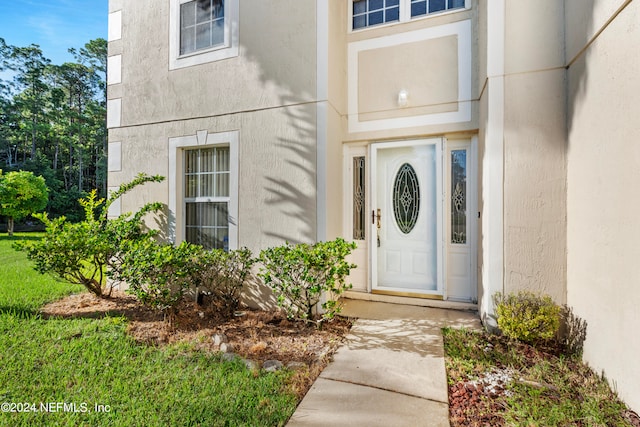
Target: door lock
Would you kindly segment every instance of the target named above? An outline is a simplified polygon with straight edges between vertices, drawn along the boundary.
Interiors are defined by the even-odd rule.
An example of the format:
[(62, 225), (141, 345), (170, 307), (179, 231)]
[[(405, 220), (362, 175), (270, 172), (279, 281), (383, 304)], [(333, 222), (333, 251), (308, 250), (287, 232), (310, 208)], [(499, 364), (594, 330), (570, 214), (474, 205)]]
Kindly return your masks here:
[(381, 219), (381, 209), (378, 208), (377, 210), (372, 210), (372, 224), (376, 224), (377, 232), (377, 246), (380, 247), (381, 245), (380, 237)]

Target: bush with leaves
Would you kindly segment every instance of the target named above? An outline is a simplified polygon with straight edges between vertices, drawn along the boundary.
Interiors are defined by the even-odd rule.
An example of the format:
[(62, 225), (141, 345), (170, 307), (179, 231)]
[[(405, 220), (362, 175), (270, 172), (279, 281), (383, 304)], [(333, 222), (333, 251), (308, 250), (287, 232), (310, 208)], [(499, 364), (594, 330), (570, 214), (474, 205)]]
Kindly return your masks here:
[(176, 307), (183, 297), (186, 291), (195, 284), (197, 274), (200, 269), (200, 260), (205, 254), (204, 249), (200, 246), (184, 242), (177, 246), (171, 244), (158, 242), (153, 239), (140, 239), (128, 243), (122, 254), (122, 261), (118, 276), (129, 285), (128, 292), (134, 295), (144, 304), (160, 310), (171, 323), (176, 313)]
[(83, 285), (94, 294), (101, 297), (110, 295), (111, 290), (105, 294), (106, 277), (107, 267), (115, 273), (120, 269), (122, 248), (123, 243), (149, 238), (152, 233), (145, 232), (142, 228), (144, 215), (150, 212), (158, 211), (163, 206), (159, 203), (149, 203), (134, 214), (123, 214), (114, 219), (107, 219), (107, 213), (110, 206), (116, 199), (137, 186), (150, 182), (161, 182), (163, 177), (140, 174), (131, 182), (123, 185), (106, 200), (97, 198), (95, 190), (79, 201), (84, 210), (84, 220), (77, 223), (71, 223), (64, 216), (51, 220), (46, 213), (33, 215), (45, 224), (46, 232), (41, 240), (16, 242), (15, 247), (26, 252), (28, 257), (35, 263), (35, 269), (41, 273), (49, 273), (62, 280)]
[(493, 296), (497, 317), (498, 328), (508, 337), (527, 343), (534, 344), (538, 342), (550, 340), (556, 337), (560, 326), (560, 307), (548, 296), (542, 296), (526, 291), (521, 291), (516, 294), (503, 295), (500, 291)]
[(350, 289), (351, 285), (345, 283), (345, 278), (356, 265), (349, 263), (345, 259), (357, 245), (348, 242), (341, 238), (332, 241), (320, 242), (312, 245), (308, 244), (287, 245), (261, 250), (259, 260), (263, 265), (258, 275), (274, 292), (279, 306), (283, 308), (289, 318), (303, 320), (309, 322), (314, 322), (314, 311), (324, 295), (326, 300), (321, 305), (323, 312), (316, 324), (321, 327), (322, 322), (332, 319), (341, 309), (338, 300), (341, 294), (346, 290)]
[(249, 249), (242, 248), (226, 252), (220, 249), (213, 249), (209, 251), (205, 251), (198, 261), (199, 265), (196, 280), (199, 289), (212, 296), (214, 302), (223, 314), (229, 317), (236, 311), (240, 303), (241, 292), (245, 281), (248, 277), (252, 266), (255, 262)]

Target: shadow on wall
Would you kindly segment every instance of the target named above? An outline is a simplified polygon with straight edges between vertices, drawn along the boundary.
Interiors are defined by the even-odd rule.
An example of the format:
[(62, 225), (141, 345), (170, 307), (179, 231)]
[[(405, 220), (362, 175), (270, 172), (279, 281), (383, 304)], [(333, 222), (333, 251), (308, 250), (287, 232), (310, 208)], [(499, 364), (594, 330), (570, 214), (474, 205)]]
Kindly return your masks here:
[[(594, 28), (594, 15), (595, 0), (565, 0), (565, 62), (567, 70), (567, 137), (572, 133), (575, 106), (579, 105), (586, 95), (586, 88), (588, 80), (588, 70), (586, 66), (587, 60), (590, 54), (590, 50), (587, 46), (591, 39), (599, 29)], [(567, 149), (571, 148), (567, 138)]]
[[(270, 207), (269, 212), (278, 212), (280, 219), (263, 223), (261, 232), (270, 238), (267, 245), (272, 246), (286, 242), (297, 243), (312, 243), (316, 241), (316, 149), (317, 145), (316, 120), (316, 74), (315, 31), (309, 25), (315, 25), (315, 19), (309, 20), (310, 12), (316, 10), (315, 1), (307, 0), (287, 0), (277, 3), (282, 12), (275, 11), (272, 3), (259, 1), (240, 1), (241, 15), (241, 55), (257, 68), (263, 91), (269, 91), (275, 87), (279, 98), (278, 104), (287, 118), (286, 136), (279, 136), (273, 143), (273, 149), (288, 170), (285, 174), (279, 167), (263, 168), (256, 184), (265, 190), (261, 200), (256, 205), (265, 204)], [(243, 144), (253, 144), (256, 142), (243, 140)], [(273, 19), (267, 20), (261, 18), (267, 15)], [(243, 13), (250, 8), (252, 13)]]
[(246, 280), (242, 294), (241, 302), (249, 307), (264, 310), (270, 310), (277, 309), (277, 301), (273, 293), (269, 287), (263, 283), (261, 279), (256, 276), (259, 267), (254, 267), (251, 274)]
[[(273, 174), (265, 177), (267, 183), (265, 189), (269, 194), (267, 204), (276, 207), (283, 216), (293, 219), (298, 228), (290, 232), (286, 230), (265, 230), (265, 234), (284, 242), (299, 243), (314, 243), (316, 238), (316, 194), (310, 194), (299, 187), (299, 183), (290, 181), (279, 174)], [(288, 108), (286, 110), (290, 125), (296, 130), (296, 138), (279, 137), (277, 144), (279, 150), (290, 153), (285, 163), (289, 167), (297, 171), (296, 176), (304, 177), (304, 181), (315, 184), (316, 180), (316, 146), (308, 141), (314, 141), (316, 132), (315, 124), (314, 109), (309, 106)]]
[(169, 216), (169, 208), (167, 204), (163, 204), (161, 211), (156, 212), (153, 218), (155, 225), (152, 229), (157, 230), (158, 234), (157, 235), (159, 240), (164, 242), (168, 242), (170, 237), (171, 236), (175, 235), (175, 223), (168, 220)]

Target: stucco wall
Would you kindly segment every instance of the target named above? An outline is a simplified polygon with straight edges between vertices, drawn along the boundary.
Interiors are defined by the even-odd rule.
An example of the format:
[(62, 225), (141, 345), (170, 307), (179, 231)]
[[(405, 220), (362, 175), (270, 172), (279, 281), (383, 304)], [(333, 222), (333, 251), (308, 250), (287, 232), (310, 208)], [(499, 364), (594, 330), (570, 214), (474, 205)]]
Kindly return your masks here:
[(504, 104), (504, 292), (511, 292), (526, 289), (550, 295), (559, 303), (565, 303), (566, 204), (565, 115), (565, 77), (563, 47), (563, 4), (554, 0), (526, 0), (515, 2), (505, 1), (505, 81)]
[(505, 79), (504, 181), (504, 248), (505, 292), (527, 290), (550, 295), (559, 303), (565, 303), (566, 223), (566, 208), (565, 113), (564, 95), (565, 81), (563, 68), (557, 70), (508, 75)]
[[(317, 238), (316, 184), (316, 150), (318, 110), (315, 103), (317, 89), (316, 4), (314, 0), (286, 0), (270, 3), (254, 0), (239, 1), (239, 56), (175, 70), (169, 70), (170, 2), (110, 0), (110, 12), (117, 12), (121, 37), (109, 42), (109, 57), (121, 56), (120, 79), (108, 86), (108, 97), (121, 103), (121, 120), (113, 113), (109, 139), (119, 159), (119, 167), (109, 172), (109, 187), (114, 188), (142, 171), (166, 176), (170, 172), (168, 138), (193, 135), (201, 129), (213, 133), (239, 130), (239, 244), (256, 250), (285, 241), (313, 241)], [(123, 199), (120, 207), (122, 212), (133, 210), (144, 201), (153, 200), (168, 202), (169, 189), (167, 182), (139, 190)]]
[(315, 101), (316, 85), (316, 63), (315, 0), (283, 0), (276, 2), (265, 2), (257, 0), (243, 0), (239, 2), (239, 56), (223, 60), (169, 71), (169, 1), (137, 0), (122, 3), (122, 40), (110, 44), (110, 55), (122, 54), (122, 83), (111, 87), (109, 98), (122, 97), (122, 126), (196, 117), (203, 117)]
[[(290, 242), (313, 242), (316, 235), (316, 198), (315, 104), (267, 110), (215, 118), (207, 118), (110, 130), (110, 139), (122, 141), (122, 171), (110, 173), (108, 186), (117, 186), (131, 179), (139, 172), (168, 176), (168, 138), (173, 137), (195, 135), (198, 130), (206, 130), (210, 133), (223, 132), (239, 129), (239, 216), (238, 220), (239, 246), (246, 246), (255, 252), (269, 246)], [(122, 198), (122, 212), (133, 211), (145, 201), (157, 201), (168, 203), (169, 189), (165, 183), (142, 187)]]
[[(402, 139), (455, 132), (473, 131), (477, 129), (478, 58), (476, 48), (477, 16), (477, 6), (474, 0), (470, 8), (408, 21), (347, 32), (346, 40), (348, 44), (347, 62), (348, 123), (344, 141), (374, 141)], [(404, 106), (398, 104), (398, 95), (403, 89), (408, 95), (408, 104)]]
[[(640, 92), (640, 61), (636, 54), (640, 41), (640, 1), (634, 0), (605, 28), (599, 27), (613, 17), (620, 2), (597, 2), (590, 19), (578, 22), (568, 17), (568, 44), (574, 52), (586, 48), (569, 69), (568, 173), (567, 298), (576, 314), (588, 322), (584, 358), (597, 372), (603, 372), (623, 399), (636, 411), (640, 410), (640, 367), (638, 363), (640, 315), (638, 304), (640, 300), (640, 269), (638, 244), (640, 237), (637, 190), (640, 179), (640, 108), (637, 103)], [(601, 33), (589, 47), (575, 44), (588, 39), (602, 28)], [(567, 0), (567, 8), (576, 9), (583, 0)]]

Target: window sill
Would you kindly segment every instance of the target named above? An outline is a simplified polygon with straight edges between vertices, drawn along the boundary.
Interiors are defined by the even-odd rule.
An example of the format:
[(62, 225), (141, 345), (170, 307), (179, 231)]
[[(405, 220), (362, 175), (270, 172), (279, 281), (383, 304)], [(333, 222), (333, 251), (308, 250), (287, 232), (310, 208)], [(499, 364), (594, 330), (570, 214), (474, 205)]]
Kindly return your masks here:
[(188, 54), (181, 55), (175, 58), (170, 59), (169, 70), (174, 70), (222, 60), (239, 56), (239, 50), (237, 46), (225, 46), (223, 45), (204, 50), (192, 52)]

